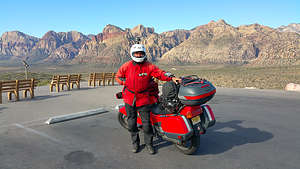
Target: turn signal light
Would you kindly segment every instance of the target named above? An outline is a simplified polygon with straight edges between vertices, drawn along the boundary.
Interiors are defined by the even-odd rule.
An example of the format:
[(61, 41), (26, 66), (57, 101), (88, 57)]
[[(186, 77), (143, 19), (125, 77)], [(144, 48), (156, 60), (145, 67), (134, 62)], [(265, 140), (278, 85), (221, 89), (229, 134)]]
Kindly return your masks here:
[(186, 113), (186, 117), (189, 118), (189, 119), (193, 117), (193, 116), (192, 112), (189, 111)]

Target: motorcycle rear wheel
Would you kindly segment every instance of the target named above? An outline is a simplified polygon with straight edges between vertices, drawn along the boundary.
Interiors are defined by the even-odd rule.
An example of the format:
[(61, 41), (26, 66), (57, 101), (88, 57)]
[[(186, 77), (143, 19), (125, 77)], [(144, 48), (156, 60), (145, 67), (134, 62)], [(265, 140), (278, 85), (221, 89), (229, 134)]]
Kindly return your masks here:
[(175, 145), (181, 152), (187, 155), (190, 155), (194, 153), (198, 148), (200, 144), (200, 136), (193, 135), (189, 140), (185, 141), (182, 145), (176, 144)]
[(126, 116), (123, 114), (119, 112), (118, 115), (118, 120), (122, 127), (128, 130), (128, 127), (127, 116)]

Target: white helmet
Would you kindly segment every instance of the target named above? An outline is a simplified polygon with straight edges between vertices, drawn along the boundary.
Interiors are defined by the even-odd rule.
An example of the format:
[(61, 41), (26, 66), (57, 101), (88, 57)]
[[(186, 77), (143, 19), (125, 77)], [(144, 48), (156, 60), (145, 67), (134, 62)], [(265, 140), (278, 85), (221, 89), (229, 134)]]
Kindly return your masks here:
[[(133, 61), (140, 63), (144, 61), (146, 58), (146, 51), (144, 45), (140, 44), (135, 44), (131, 47), (130, 51), (130, 55)], [(134, 54), (136, 52), (143, 52), (144, 54), (144, 56), (140, 58), (135, 57)]]

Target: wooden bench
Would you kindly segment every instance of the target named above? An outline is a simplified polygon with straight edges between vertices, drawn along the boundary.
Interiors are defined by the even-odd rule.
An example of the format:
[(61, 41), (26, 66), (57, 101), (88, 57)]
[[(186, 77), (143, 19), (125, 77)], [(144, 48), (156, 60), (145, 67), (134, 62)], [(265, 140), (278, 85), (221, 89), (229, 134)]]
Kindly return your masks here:
[(109, 73), (105, 73), (104, 80), (107, 80), (107, 84), (108, 86), (111, 82), (112, 85), (114, 85), (115, 78), (115, 74), (117, 73), (111, 72), (107, 72)]
[(50, 84), (50, 92), (53, 92), (53, 87), (55, 86), (57, 92), (61, 91), (60, 90), (60, 87), (63, 91), (65, 85), (66, 87), (67, 85), (67, 89), (70, 90), (69, 81), (69, 75), (53, 75), (52, 80)]
[(27, 97), (27, 93), (28, 91), (32, 99), (34, 96), (34, 89), (37, 85), (37, 81), (34, 79), (30, 79), (28, 80), (16, 80), (4, 81), (0, 81), (0, 95), (1, 93), (0, 100), (0, 104), (2, 104), (2, 93), (8, 93), (8, 100), (12, 100), (12, 94), (16, 95), (15, 96), (16, 101), (19, 101), (19, 91), (23, 91), (23, 97), (25, 98)]
[(105, 85), (105, 73), (101, 72), (102, 73), (98, 73), (94, 72), (95, 73), (91, 73), (89, 77), (88, 84), (88, 86), (92, 86), (94, 87), (96, 86), (96, 82), (98, 82), (98, 85), (99, 87), (102, 81), (104, 87)]
[(81, 89), (80, 88), (81, 74), (73, 74), (69, 75), (69, 85), (72, 90), (74, 87), (74, 83), (77, 87), (77, 89)]
[(55, 87), (57, 92), (58, 92), (61, 90), (59, 89), (64, 90), (64, 86), (68, 87), (67, 88), (67, 90), (73, 89), (75, 83), (75, 85), (76, 85), (79, 90), (80, 88), (81, 74), (72, 74), (70, 75), (54, 75), (52, 78), (52, 80), (49, 87), (50, 87), (50, 92), (53, 92), (53, 87)]

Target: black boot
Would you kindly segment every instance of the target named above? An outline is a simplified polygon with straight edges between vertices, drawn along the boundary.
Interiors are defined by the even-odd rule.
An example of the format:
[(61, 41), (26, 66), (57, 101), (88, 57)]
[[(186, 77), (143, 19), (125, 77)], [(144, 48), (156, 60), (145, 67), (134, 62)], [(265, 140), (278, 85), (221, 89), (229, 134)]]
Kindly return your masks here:
[(140, 147), (139, 144), (133, 144), (132, 152), (135, 153), (137, 153), (138, 152)]
[(146, 145), (146, 147), (148, 151), (148, 153), (152, 155), (155, 154), (155, 150), (153, 146), (151, 145)]

